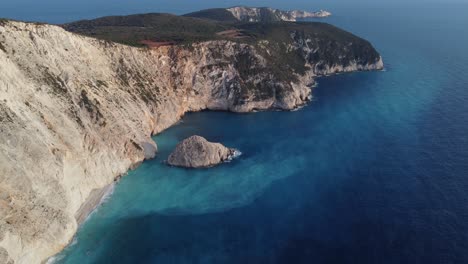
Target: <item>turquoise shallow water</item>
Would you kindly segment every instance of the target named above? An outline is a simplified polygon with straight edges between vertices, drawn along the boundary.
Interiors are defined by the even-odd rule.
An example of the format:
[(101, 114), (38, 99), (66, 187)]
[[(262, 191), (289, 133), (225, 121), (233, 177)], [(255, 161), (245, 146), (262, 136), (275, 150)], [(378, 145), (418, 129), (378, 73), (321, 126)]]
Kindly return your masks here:
[[(468, 90), (468, 20), (466, 3), (407, 8), (348, 8), (339, 10), (327, 22), (337, 25), (370, 40), (383, 55), (387, 69), (382, 72), (357, 73), (321, 78), (314, 92), (314, 99), (307, 107), (295, 112), (266, 112), (240, 115), (216, 112), (193, 113), (186, 116), (181, 123), (155, 137), (160, 149), (159, 156), (131, 172), (119, 182), (112, 195), (79, 230), (74, 243), (57, 257), (57, 263), (349, 263), (468, 263)], [(194, 133), (239, 149), (244, 153), (235, 161), (208, 170), (189, 170), (166, 167), (163, 162), (178, 141)]]

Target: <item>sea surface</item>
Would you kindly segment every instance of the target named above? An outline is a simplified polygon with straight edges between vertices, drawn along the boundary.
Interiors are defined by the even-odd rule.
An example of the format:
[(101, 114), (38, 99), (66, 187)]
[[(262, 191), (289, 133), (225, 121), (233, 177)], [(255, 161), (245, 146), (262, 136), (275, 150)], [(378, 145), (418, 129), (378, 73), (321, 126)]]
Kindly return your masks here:
[[(400, 263), (468, 263), (468, 3), (456, 3), (413, 5), (359, 5), (333, 9), (334, 16), (323, 21), (339, 26), (371, 41), (382, 55), (386, 66), (385, 71), (347, 74), (320, 78), (318, 87), (313, 90), (314, 100), (301, 110), (293, 112), (264, 112), (248, 114), (235, 114), (220, 112), (205, 112), (188, 114), (181, 123), (156, 136), (160, 151), (156, 159), (148, 161), (122, 179), (115, 187), (113, 192), (79, 230), (72, 244), (55, 258), (56, 263), (76, 264), (91, 263)], [(164, 162), (179, 140), (197, 134), (243, 151), (242, 157), (212, 169), (190, 170), (167, 167)]]

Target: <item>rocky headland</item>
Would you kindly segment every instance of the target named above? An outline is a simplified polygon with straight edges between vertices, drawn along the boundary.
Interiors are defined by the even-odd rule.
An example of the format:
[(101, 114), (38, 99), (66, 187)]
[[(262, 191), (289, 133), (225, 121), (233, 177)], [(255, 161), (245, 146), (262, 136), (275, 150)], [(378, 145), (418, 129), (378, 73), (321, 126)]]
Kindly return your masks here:
[[(300, 24), (263, 24), (227, 25), (194, 18), (177, 17), (176, 27), (181, 23), (188, 23), (198, 30), (191, 32), (179, 30), (176, 44), (150, 48), (138, 43), (151, 32), (159, 37), (150, 41), (172, 40), (167, 27), (144, 26), (168, 18), (176, 19), (169, 15), (142, 15), (130, 17), (116, 17), (61, 26), (0, 20), (0, 193), (0, 263), (40, 263), (60, 251), (70, 242), (79, 225), (113, 181), (144, 160), (155, 156), (158, 147), (151, 137), (174, 124), (187, 112), (207, 109), (240, 112), (274, 109), (292, 110), (308, 102), (315, 76), (361, 70), (376, 70), (384, 68), (381, 58), (369, 42), (329, 25), (320, 23)], [(220, 37), (216, 32), (233, 28), (244, 33), (245, 38)], [(212, 31), (211, 36), (198, 29), (204, 27)]]
[(238, 151), (232, 148), (228, 148), (219, 143), (208, 142), (204, 137), (194, 135), (180, 142), (168, 158), (167, 163), (172, 166), (191, 168), (205, 168), (214, 166), (233, 159)]

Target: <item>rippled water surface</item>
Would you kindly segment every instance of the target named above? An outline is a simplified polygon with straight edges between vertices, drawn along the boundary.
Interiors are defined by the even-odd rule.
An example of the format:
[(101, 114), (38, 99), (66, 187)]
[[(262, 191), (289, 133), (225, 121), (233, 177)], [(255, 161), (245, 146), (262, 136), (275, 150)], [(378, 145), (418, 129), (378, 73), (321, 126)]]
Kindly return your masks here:
[[(421, 8), (359, 8), (338, 10), (328, 22), (344, 28), (371, 41), (384, 57), (387, 71), (348, 74), (319, 79), (319, 85), (314, 91), (314, 100), (307, 107), (295, 112), (267, 112), (237, 115), (228, 113), (208, 112), (190, 114), (178, 125), (155, 137), (160, 149), (159, 158), (147, 162), (123, 178), (108, 201), (95, 212), (79, 231), (75, 242), (58, 256), (58, 263), (76, 264), (87, 263), (468, 263), (468, 51), (468, 4), (452, 4), (443, 6), (425, 6)], [(166, 167), (163, 163), (178, 141), (194, 133), (239, 149), (244, 154), (233, 162), (208, 170), (189, 170)]]

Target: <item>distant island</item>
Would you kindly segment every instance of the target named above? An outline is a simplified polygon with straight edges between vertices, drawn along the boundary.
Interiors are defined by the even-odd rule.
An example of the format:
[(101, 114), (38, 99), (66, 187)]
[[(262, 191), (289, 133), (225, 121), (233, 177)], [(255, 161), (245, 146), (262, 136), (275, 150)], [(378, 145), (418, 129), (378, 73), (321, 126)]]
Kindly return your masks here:
[(344, 72), (378, 70), (383, 68), (382, 58), (369, 42), (350, 33), (325, 23), (294, 21), (305, 17), (330, 15), (326, 12), (280, 11), (275, 9), (238, 7), (231, 9), (212, 9), (180, 16), (168, 14), (145, 14), (105, 17), (59, 25), (20, 22), (4, 19), (0, 20), (0, 127), (2, 134), (0, 146), (0, 263), (41, 263), (64, 248), (71, 240), (79, 225), (96, 205), (110, 184), (146, 159), (154, 158), (158, 147), (151, 137), (177, 123), (187, 111), (218, 110), (244, 113), (262, 110), (294, 110), (310, 101), (315, 77)]

